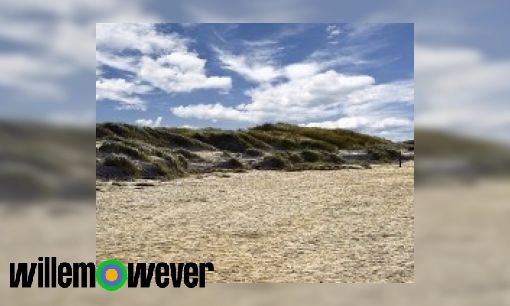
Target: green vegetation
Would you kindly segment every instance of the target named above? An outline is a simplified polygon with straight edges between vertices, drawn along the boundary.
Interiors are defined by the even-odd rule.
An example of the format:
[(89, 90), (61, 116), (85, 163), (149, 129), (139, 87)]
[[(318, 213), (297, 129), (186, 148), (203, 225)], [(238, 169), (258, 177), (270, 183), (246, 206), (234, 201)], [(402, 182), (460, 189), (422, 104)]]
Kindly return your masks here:
[(245, 165), (240, 161), (236, 158), (231, 158), (226, 161), (225, 166), (229, 169), (244, 169), (245, 167)]
[(180, 148), (191, 150), (223, 150), (238, 153), (244, 153), (249, 149), (253, 148), (265, 151), (270, 150), (314, 150), (335, 152), (339, 149), (356, 149), (377, 146), (397, 146), (388, 140), (342, 129), (327, 129), (304, 127), (282, 123), (272, 124), (265, 124), (244, 130), (230, 131), (210, 128), (198, 130), (194, 130), (183, 128), (158, 128), (140, 127), (132, 125), (115, 123), (96, 124), (96, 140), (102, 140), (112, 137), (141, 141), (156, 147), (162, 147), (175, 149)]
[(191, 161), (203, 161), (203, 158), (201, 157), (197, 154), (190, 151), (186, 149), (178, 149), (173, 152), (180, 154), (188, 160)]
[(117, 141), (106, 141), (98, 150), (98, 152), (105, 153), (111, 153), (124, 154), (133, 158), (146, 161), (149, 157), (141, 150), (133, 146), (129, 146), (128, 144)]
[(371, 155), (374, 160), (385, 162), (389, 162), (393, 161), (398, 160), (398, 159), (400, 155), (400, 151), (394, 148), (381, 146), (376, 146), (378, 147), (371, 147), (366, 149), (366, 152)]
[[(227, 130), (208, 128), (198, 130), (183, 128), (150, 128), (118, 123), (96, 124), (96, 140), (101, 143), (96, 152), (98, 158), (97, 165), (108, 165), (120, 168), (128, 175), (153, 175), (167, 177), (178, 177), (190, 172), (214, 171), (214, 167), (203, 157), (210, 153), (217, 154), (222, 151), (221, 157), (224, 167), (234, 171), (248, 169), (252, 166), (236, 158), (237, 153), (260, 160), (253, 165), (256, 168), (275, 169), (309, 169), (314, 170), (335, 169), (348, 162), (338, 155), (338, 150), (364, 150), (378, 160), (382, 161), (395, 160), (400, 149), (414, 147), (414, 142), (394, 143), (385, 139), (370, 136), (343, 129), (326, 129), (306, 127), (281, 123), (260, 125), (249, 129)], [(196, 151), (209, 151), (199, 156)]]
[(303, 150), (305, 151), (301, 152), (301, 156), (305, 162), (317, 162), (323, 159), (320, 153), (316, 151), (312, 150)]
[(289, 161), (294, 164), (303, 163), (304, 161), (305, 160), (301, 157), (302, 156), (296, 153), (290, 152), (289, 152), (287, 156)]
[(290, 167), (290, 165), (289, 161), (284, 158), (284, 156), (280, 155), (272, 155), (270, 156), (265, 156), (262, 161), (259, 165), (260, 168), (279, 169), (286, 169)]
[(264, 152), (258, 149), (252, 148), (250, 148), (246, 150), (246, 154), (249, 156), (254, 157), (259, 157), (264, 155)]
[(338, 155), (333, 153), (327, 153), (323, 158), (325, 162), (327, 162), (335, 164), (345, 164), (347, 161), (345, 159)]
[(140, 175), (140, 169), (131, 161), (127, 158), (122, 156), (114, 155), (110, 155), (104, 159), (103, 164), (104, 166), (108, 166), (115, 167), (122, 171), (123, 174), (127, 176), (131, 176), (136, 177)]

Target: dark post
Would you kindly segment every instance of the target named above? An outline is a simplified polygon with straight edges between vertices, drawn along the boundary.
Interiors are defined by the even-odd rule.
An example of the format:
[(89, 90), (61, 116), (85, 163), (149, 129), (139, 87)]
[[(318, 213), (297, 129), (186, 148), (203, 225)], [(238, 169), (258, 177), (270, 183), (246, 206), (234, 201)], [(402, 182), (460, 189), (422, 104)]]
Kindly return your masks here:
[(401, 169), (402, 165), (402, 153), (403, 152), (399, 151), (399, 166)]

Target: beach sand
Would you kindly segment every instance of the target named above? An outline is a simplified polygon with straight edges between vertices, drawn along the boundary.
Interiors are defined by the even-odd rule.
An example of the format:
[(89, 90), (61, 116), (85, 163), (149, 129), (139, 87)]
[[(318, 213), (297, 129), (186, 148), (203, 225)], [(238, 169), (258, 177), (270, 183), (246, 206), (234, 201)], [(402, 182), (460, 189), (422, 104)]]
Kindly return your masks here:
[(97, 263), (113, 258), (126, 262), (213, 262), (216, 271), (207, 274), (207, 283), (226, 282), (231, 283), (288, 282), (292, 283), (327, 282), (399, 282), (412, 283), (414, 278), (414, 162), (408, 162), (401, 168), (395, 165), (376, 166), (372, 169), (292, 172), (276, 171), (250, 171), (246, 173), (222, 173), (192, 176), (167, 182), (141, 180), (133, 182), (117, 183), (96, 181), (96, 245)]

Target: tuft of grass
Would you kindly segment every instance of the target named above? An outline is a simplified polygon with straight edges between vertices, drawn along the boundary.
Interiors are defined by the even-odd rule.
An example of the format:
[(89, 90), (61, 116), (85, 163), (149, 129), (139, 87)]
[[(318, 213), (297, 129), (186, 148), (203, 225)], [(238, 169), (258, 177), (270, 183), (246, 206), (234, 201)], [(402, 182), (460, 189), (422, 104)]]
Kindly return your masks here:
[(179, 154), (175, 154), (177, 161), (178, 167), (182, 169), (187, 169), (189, 166), (189, 162), (183, 155)]
[(166, 163), (162, 160), (156, 160), (158, 161), (154, 161), (153, 164), (155, 167), (157, 174), (157, 176), (170, 177), (171, 172), (169, 168), (168, 167), (167, 163)]
[(400, 152), (397, 150), (393, 148), (385, 147), (377, 146), (379, 147), (370, 147), (366, 149), (367, 154), (371, 155), (374, 160), (379, 161), (385, 162), (389, 162), (392, 160), (396, 160), (399, 158)]
[(312, 150), (305, 150), (301, 152), (301, 156), (305, 162), (318, 162), (322, 160), (322, 157), (320, 153), (316, 151)]
[(138, 148), (132, 147), (122, 142), (114, 141), (107, 141), (102, 144), (102, 146), (97, 150), (102, 153), (107, 153), (124, 154), (135, 159), (146, 161), (148, 160), (148, 156)]
[(190, 151), (186, 149), (181, 149), (183, 148), (173, 151), (183, 156), (189, 161), (203, 161), (203, 158), (201, 157), (197, 154)]
[(290, 167), (290, 162), (281, 155), (271, 155), (269, 156), (265, 156), (262, 162), (262, 166), (267, 167), (273, 169), (285, 169)]
[(216, 131), (208, 131), (206, 132), (202, 131), (194, 134), (194, 138), (200, 141), (208, 144), (218, 149), (236, 153), (243, 153), (252, 146), (240, 137), (236, 132), (228, 131), (224, 131), (220, 132)]
[(236, 158), (231, 158), (227, 160), (225, 164), (229, 169), (245, 169), (245, 165), (240, 161)]
[(264, 155), (264, 152), (258, 149), (252, 148), (250, 148), (246, 150), (246, 154), (249, 156), (254, 157), (259, 157)]
[(131, 161), (127, 158), (123, 156), (113, 155), (106, 157), (103, 162), (104, 167), (105, 166), (110, 166), (118, 168), (126, 175), (136, 177), (140, 175), (140, 169)]
[(334, 152), (338, 150), (338, 148), (334, 145), (333, 145), (321, 140), (309, 139), (304, 139), (299, 142), (299, 147), (304, 149), (317, 150), (325, 151), (330, 152)]
[(288, 159), (291, 163), (295, 164), (299, 163), (303, 163), (304, 161), (304, 159), (300, 155), (296, 153), (291, 152), (289, 153), (288, 154)]
[(336, 154), (332, 153), (326, 153), (324, 157), (324, 161), (329, 163), (336, 164), (345, 164), (347, 161), (342, 157)]

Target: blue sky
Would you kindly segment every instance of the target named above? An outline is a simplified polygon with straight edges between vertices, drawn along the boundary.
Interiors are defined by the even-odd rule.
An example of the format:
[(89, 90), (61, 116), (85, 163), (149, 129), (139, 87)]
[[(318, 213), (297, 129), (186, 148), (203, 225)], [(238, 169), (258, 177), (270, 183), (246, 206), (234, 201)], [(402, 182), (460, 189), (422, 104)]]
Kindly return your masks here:
[(345, 128), (396, 140), (414, 138), (414, 24), (143, 24), (96, 24), (96, 122), (110, 121), (152, 126), (218, 127), (228, 129), (248, 127), (267, 122), (285, 122), (307, 126), (317, 126), (327, 128)]

